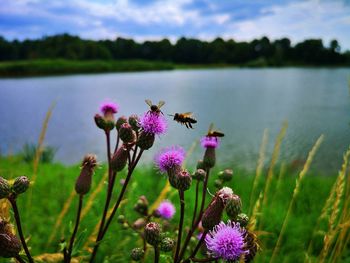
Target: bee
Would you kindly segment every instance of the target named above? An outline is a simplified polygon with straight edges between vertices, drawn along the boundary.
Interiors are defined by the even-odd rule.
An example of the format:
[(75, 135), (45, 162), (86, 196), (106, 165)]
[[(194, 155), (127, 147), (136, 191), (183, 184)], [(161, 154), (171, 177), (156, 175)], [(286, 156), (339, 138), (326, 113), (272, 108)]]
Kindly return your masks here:
[(248, 263), (252, 261), (253, 261), (254, 258), (259, 250), (261, 250), (261, 248), (260, 243), (257, 236), (257, 232), (253, 231), (247, 230), (244, 236), (244, 240), (246, 244), (244, 248), (250, 252), (244, 256), (243, 262)]
[(185, 113), (176, 113), (173, 115), (168, 115), (174, 117), (173, 120), (177, 122), (185, 125), (187, 127), (185, 128), (189, 128), (193, 129), (192, 123), (193, 124), (197, 123), (197, 120), (192, 117), (192, 113), (191, 112), (187, 112)]
[(159, 101), (158, 105), (154, 105), (151, 100), (147, 99), (145, 100), (146, 104), (150, 107), (149, 113), (154, 113), (159, 114), (159, 113), (163, 114), (163, 112), (159, 109), (166, 103), (163, 101)]
[(209, 128), (208, 132), (206, 136), (209, 137), (224, 137), (224, 133), (220, 131), (214, 130), (214, 125), (212, 122), (209, 127)]

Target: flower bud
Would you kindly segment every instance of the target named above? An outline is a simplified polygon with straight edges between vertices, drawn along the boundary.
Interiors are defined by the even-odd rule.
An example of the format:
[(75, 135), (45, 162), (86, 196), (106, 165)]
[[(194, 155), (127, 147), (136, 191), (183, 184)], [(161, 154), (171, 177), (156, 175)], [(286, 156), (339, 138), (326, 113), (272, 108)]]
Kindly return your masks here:
[(140, 121), (139, 117), (135, 114), (134, 114), (130, 116), (128, 120), (128, 122), (134, 131), (137, 132), (139, 131), (140, 127), (139, 123)]
[(214, 182), (215, 187), (217, 188), (221, 188), (223, 184), (223, 181), (220, 179), (216, 179)]
[(125, 216), (123, 215), (119, 215), (117, 219), (117, 222), (121, 224), (125, 223)]
[(224, 187), (216, 193), (211, 202), (205, 211), (202, 218), (202, 225), (205, 229), (210, 230), (216, 225), (220, 223), (223, 212), (225, 208), (225, 206), (233, 194), (232, 189), (228, 188), (229, 187)]
[(185, 191), (189, 189), (191, 185), (192, 181), (192, 177), (191, 176), (187, 170), (184, 170), (179, 173), (178, 172), (177, 181), (177, 189), (182, 190), (180, 191)]
[(115, 125), (117, 130), (119, 131), (119, 130), (122, 125), (122, 124), (127, 123), (127, 118), (124, 116), (122, 116), (118, 118)]
[(141, 229), (145, 227), (143, 226), (145, 226), (147, 222), (146, 219), (142, 218), (138, 218), (133, 224), (133, 228), (137, 229)]
[(168, 252), (172, 251), (172, 248), (173, 250), (175, 244), (174, 240), (168, 237), (167, 237), (163, 239), (162, 238), (160, 245), (160, 250), (164, 252)]
[(146, 197), (144, 196), (140, 196), (137, 202), (134, 207), (134, 210), (142, 215), (147, 216), (148, 214), (148, 209), (149, 203)]
[(241, 224), (240, 225), (241, 227), (245, 227), (247, 226), (249, 221), (249, 217), (245, 214), (243, 213), (239, 213), (241, 214), (238, 214), (237, 218), (237, 222)]
[(161, 240), (161, 229), (159, 224), (154, 222), (151, 222), (147, 224), (144, 229), (144, 237), (147, 243), (151, 244), (149, 245), (157, 246)]
[(123, 145), (115, 152), (116, 153), (112, 156), (110, 166), (111, 164), (111, 169), (116, 172), (119, 171), (123, 170), (127, 163), (129, 152), (125, 145)]
[(151, 133), (141, 132), (136, 143), (137, 146), (141, 148), (140, 149), (144, 150), (148, 150), (149, 149), (153, 146), (155, 139), (155, 135)]
[(7, 180), (2, 177), (0, 177), (0, 199), (7, 198), (11, 192), (11, 188), (10, 185)]
[(134, 143), (136, 139), (136, 134), (135, 132), (132, 128), (130, 124), (126, 123), (123, 123), (125, 124), (122, 124), (119, 130), (119, 135), (121, 140), (125, 143)]
[(195, 173), (193, 174), (192, 178), (197, 180), (199, 181), (203, 181), (206, 176), (206, 174), (205, 170), (201, 169), (197, 169)]
[(170, 185), (175, 188), (178, 189), (178, 174), (181, 173), (181, 166), (179, 165), (174, 165), (173, 167), (168, 169), (167, 172)]
[(96, 156), (92, 154), (87, 154), (84, 158), (82, 162), (80, 175), (79, 176), (76, 182), (75, 187), (76, 192), (80, 195), (84, 195), (88, 193), (91, 187), (92, 180), (92, 176), (97, 165), (97, 161)]
[(13, 192), (17, 195), (22, 193), (26, 192), (26, 191), (29, 187), (30, 183), (29, 179), (25, 176), (21, 176), (16, 178), (12, 187)]
[(141, 260), (144, 256), (144, 250), (141, 248), (135, 248), (131, 251), (131, 255), (130, 255), (132, 260), (137, 261)]
[(216, 152), (215, 148), (211, 147), (207, 148), (206, 147), (205, 153), (203, 159), (203, 164), (205, 168), (213, 168), (215, 166), (216, 160)]
[(220, 172), (219, 173), (218, 175), (219, 179), (220, 179), (226, 182), (231, 180), (233, 175), (233, 170), (231, 169), (226, 169)]
[(97, 114), (94, 117), (95, 123), (97, 127), (104, 130), (106, 126), (105, 120), (104, 119), (101, 115)]
[(9, 258), (17, 256), (21, 249), (21, 243), (19, 239), (9, 231), (8, 223), (5, 221), (0, 219), (0, 257)]
[(232, 195), (227, 204), (226, 208), (226, 212), (230, 219), (235, 220), (236, 220), (237, 217), (241, 212), (242, 205), (240, 197), (237, 195)]
[(196, 168), (198, 169), (202, 169), (205, 170), (205, 166), (203, 160), (201, 159), (199, 160), (198, 160)]

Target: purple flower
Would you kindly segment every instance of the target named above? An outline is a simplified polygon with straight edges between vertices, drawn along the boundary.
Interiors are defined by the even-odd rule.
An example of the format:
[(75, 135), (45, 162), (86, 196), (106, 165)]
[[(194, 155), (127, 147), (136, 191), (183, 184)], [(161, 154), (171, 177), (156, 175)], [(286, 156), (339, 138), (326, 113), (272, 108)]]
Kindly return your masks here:
[(213, 230), (209, 232), (205, 239), (206, 245), (210, 253), (212, 253), (215, 257), (219, 257), (227, 261), (231, 261), (238, 260), (242, 254), (246, 254), (250, 252), (244, 249), (245, 245), (244, 238), (245, 230), (240, 227), (239, 223), (235, 223), (230, 221), (229, 220), (227, 224), (221, 222), (213, 228)]
[(217, 148), (219, 144), (219, 139), (216, 137), (208, 136), (206, 136), (201, 139), (201, 144), (203, 148)]
[(159, 153), (155, 156), (155, 162), (157, 166), (161, 172), (166, 172), (171, 168), (175, 166), (181, 166), (186, 154), (183, 148), (179, 146), (173, 146), (164, 149)]
[(167, 123), (165, 117), (161, 114), (154, 113), (150, 112), (146, 112), (142, 117), (140, 121), (140, 125), (142, 130), (146, 133), (155, 134), (160, 135), (165, 133), (167, 129)]
[(157, 211), (162, 218), (170, 220), (168, 219), (171, 219), (173, 217), (176, 211), (175, 207), (174, 206), (170, 201), (166, 200), (162, 202), (161, 202), (158, 208), (157, 207)]
[(109, 114), (113, 114), (117, 113), (119, 109), (119, 105), (116, 105), (118, 104), (112, 102), (106, 101), (105, 103), (104, 101), (100, 107), (100, 110), (104, 115)]

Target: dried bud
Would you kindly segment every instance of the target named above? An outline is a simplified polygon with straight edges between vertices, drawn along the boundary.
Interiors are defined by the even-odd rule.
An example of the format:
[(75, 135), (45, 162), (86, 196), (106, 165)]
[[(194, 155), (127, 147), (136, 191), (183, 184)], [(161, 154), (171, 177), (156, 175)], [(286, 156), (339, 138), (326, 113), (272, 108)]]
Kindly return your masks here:
[(21, 249), (21, 243), (19, 239), (9, 231), (9, 227), (7, 222), (3, 220), (0, 219), (0, 257), (9, 258), (17, 256)]
[(231, 169), (226, 169), (220, 172), (219, 173), (218, 175), (219, 179), (220, 179), (226, 182), (231, 180), (233, 175), (233, 170)]
[(137, 261), (141, 260), (144, 256), (144, 252), (145, 253), (143, 249), (141, 248), (135, 248), (131, 251), (131, 255), (130, 255), (132, 260)]
[(12, 187), (13, 192), (17, 195), (22, 193), (26, 192), (26, 191), (29, 187), (30, 183), (29, 179), (25, 176), (21, 176), (16, 178)]
[(111, 169), (116, 172), (119, 171), (123, 170), (127, 163), (129, 152), (125, 145), (123, 145), (115, 152), (116, 153), (112, 156), (110, 166), (111, 164)]
[(237, 218), (237, 222), (241, 224), (240, 225), (241, 227), (245, 227), (247, 226), (249, 222), (249, 218), (246, 214), (242, 213), (241, 213), (239, 214), (238, 214)]
[(125, 143), (131, 143), (135, 142), (136, 138), (136, 135), (130, 124), (126, 123), (122, 124), (119, 130), (119, 135), (121, 140)]
[(97, 127), (104, 130), (106, 126), (105, 120), (104, 119), (101, 115), (97, 114), (94, 117), (95, 123)]
[(92, 176), (97, 165), (97, 161), (96, 156), (92, 154), (89, 154), (85, 156), (83, 162), (82, 160), (81, 170), (80, 174), (76, 182), (75, 187), (76, 192), (80, 195), (84, 195), (88, 193), (91, 187), (92, 180)]
[(148, 150), (149, 149), (153, 146), (155, 139), (155, 135), (152, 133), (141, 132), (136, 143), (137, 146), (141, 148), (140, 149), (144, 150)]
[(167, 237), (163, 239), (162, 240), (160, 244), (160, 250), (164, 252), (168, 252), (172, 251), (172, 248), (173, 250), (175, 244), (174, 240), (168, 237)]
[(7, 180), (2, 177), (0, 177), (0, 199), (7, 198), (9, 195), (11, 191), (11, 189), (10, 185)]
[(140, 196), (137, 202), (134, 207), (134, 210), (141, 214), (142, 215), (147, 216), (148, 214), (148, 209), (149, 203), (146, 197), (144, 196)]
[(117, 219), (117, 222), (121, 224), (124, 224), (125, 222), (125, 216), (123, 215), (119, 215)]
[(142, 218), (138, 218), (133, 224), (133, 228), (137, 229), (141, 229), (145, 227), (143, 226), (145, 226), (147, 222), (146, 219)]
[(196, 168), (198, 169), (202, 169), (205, 170), (205, 168), (206, 168), (202, 159), (200, 160), (198, 160)]
[(139, 131), (140, 127), (139, 123), (140, 121), (139, 117), (135, 114), (134, 114), (130, 116), (128, 120), (128, 122), (131, 126), (134, 131), (137, 132)]
[(185, 191), (189, 189), (191, 185), (192, 181), (192, 179), (190, 173), (186, 170), (184, 170), (179, 173), (178, 172), (177, 181), (177, 189), (182, 190), (180, 191)]
[(206, 176), (206, 174), (205, 170), (201, 169), (197, 169), (195, 173), (193, 174), (192, 178), (197, 180), (199, 181), (203, 181)]
[(205, 229), (210, 230), (216, 225), (220, 223), (223, 212), (228, 201), (231, 197), (233, 194), (232, 189), (228, 188), (229, 187), (224, 187), (216, 193), (211, 202), (205, 211), (202, 218), (202, 225)]
[(124, 116), (122, 116), (118, 118), (115, 125), (117, 130), (119, 131), (119, 130), (122, 125), (122, 124), (127, 123), (127, 118)]
[(227, 204), (226, 208), (226, 212), (230, 219), (235, 220), (237, 219), (238, 214), (242, 213), (241, 212), (242, 205), (240, 197), (237, 195), (232, 195)]
[(151, 222), (147, 224), (144, 229), (144, 235), (146, 242), (150, 244), (150, 245), (157, 246), (161, 240), (161, 229), (159, 224), (154, 222)]
[(215, 148), (211, 147), (207, 148), (206, 147), (205, 153), (203, 159), (203, 164), (205, 168), (213, 168), (215, 166), (216, 160), (216, 152)]

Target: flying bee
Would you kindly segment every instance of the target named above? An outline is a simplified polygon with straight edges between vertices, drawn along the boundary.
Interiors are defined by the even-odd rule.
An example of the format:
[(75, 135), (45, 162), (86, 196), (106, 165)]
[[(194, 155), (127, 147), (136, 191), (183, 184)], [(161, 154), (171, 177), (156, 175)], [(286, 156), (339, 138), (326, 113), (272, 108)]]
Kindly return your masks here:
[(209, 128), (208, 132), (206, 136), (209, 137), (224, 137), (224, 133), (220, 131), (216, 130), (214, 130), (214, 125), (212, 122), (209, 127)]
[(181, 124), (186, 126), (186, 128), (190, 128), (193, 129), (192, 123), (193, 124), (197, 123), (197, 120), (192, 117), (192, 113), (191, 112), (187, 112), (185, 113), (176, 113), (173, 115), (168, 115), (174, 117), (173, 120)]
[(147, 99), (145, 100), (146, 104), (150, 107), (149, 113), (154, 113), (158, 114), (160, 113), (164, 114), (163, 113), (160, 109), (165, 103), (164, 101), (159, 101), (158, 105), (153, 104), (151, 100)]

